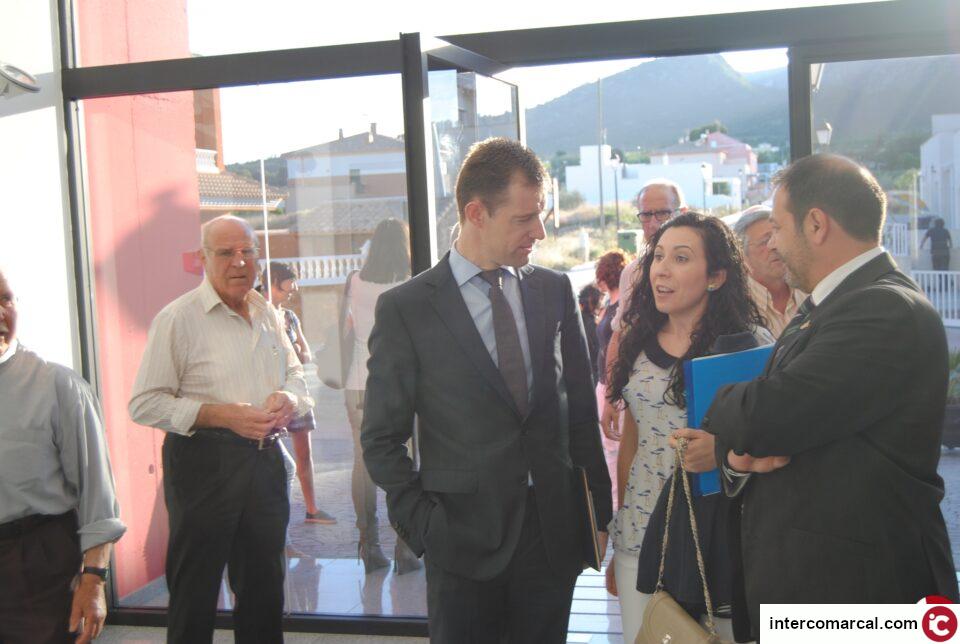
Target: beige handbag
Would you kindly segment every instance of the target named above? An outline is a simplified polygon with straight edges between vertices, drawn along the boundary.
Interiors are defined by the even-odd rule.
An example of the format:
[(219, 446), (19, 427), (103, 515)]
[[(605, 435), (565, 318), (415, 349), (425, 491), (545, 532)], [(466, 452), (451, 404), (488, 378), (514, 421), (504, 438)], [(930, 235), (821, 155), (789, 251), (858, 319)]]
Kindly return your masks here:
[[(681, 438), (676, 451), (674, 473), (669, 491), (664, 532), (658, 577), (655, 593), (645, 608), (641, 627), (634, 644), (726, 644), (719, 636), (713, 618), (713, 608), (706, 580), (704, 561), (699, 542), (698, 531), (692, 505), (692, 497), (687, 476), (683, 468), (683, 451), (686, 446), (686, 440)], [(706, 608), (707, 625), (706, 629), (680, 606), (663, 587), (663, 579), (670, 523), (678, 474), (682, 477), (684, 490), (687, 500), (699, 572), (702, 581)]]

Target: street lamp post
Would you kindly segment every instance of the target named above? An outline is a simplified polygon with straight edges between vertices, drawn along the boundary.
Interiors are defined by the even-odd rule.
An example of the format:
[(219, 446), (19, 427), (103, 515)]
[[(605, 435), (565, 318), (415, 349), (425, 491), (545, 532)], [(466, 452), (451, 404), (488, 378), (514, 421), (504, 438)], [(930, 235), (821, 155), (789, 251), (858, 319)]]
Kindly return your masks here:
[(703, 181), (702, 184), (702, 207), (705, 215), (707, 211), (707, 204), (706, 200), (707, 192), (707, 183), (712, 175), (712, 169), (710, 165), (706, 163), (701, 163), (701, 173)]
[(619, 231), (620, 227), (620, 216), (619, 199), (618, 182), (622, 161), (618, 154), (614, 154), (612, 157), (612, 166), (614, 170), (615, 209), (616, 223), (615, 231)]
[(739, 209), (742, 210), (744, 206), (744, 184), (745, 176), (744, 169), (738, 169), (739, 182), (740, 180), (739, 189)]
[(602, 78), (598, 78), (597, 83), (597, 112), (598, 146), (597, 152), (598, 166), (599, 209), (601, 234), (605, 229), (604, 198), (603, 197), (603, 173), (604, 173), (602, 153), (606, 138), (605, 131), (603, 124), (602, 105)]
[(832, 127), (830, 123), (822, 119), (817, 128), (816, 133), (817, 140), (820, 146), (825, 148), (829, 147), (832, 136)]

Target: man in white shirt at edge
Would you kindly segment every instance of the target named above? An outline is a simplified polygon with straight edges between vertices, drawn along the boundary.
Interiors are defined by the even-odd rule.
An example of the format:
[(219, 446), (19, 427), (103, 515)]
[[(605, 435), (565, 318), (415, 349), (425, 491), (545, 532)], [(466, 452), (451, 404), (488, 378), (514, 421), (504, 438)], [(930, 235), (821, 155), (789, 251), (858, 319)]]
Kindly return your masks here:
[(127, 530), (120, 517), (99, 402), (87, 382), (69, 368), (45, 360), (20, 343), (17, 337), (17, 301), (10, 283), (0, 267), (0, 411), (0, 534), (0, 643), (87, 644), (99, 636), (107, 614), (105, 589), (112, 546)]
[(254, 231), (243, 219), (223, 215), (203, 225), (201, 239), (205, 277), (201, 285), (166, 306), (153, 321), (129, 405), (133, 421), (167, 431), (163, 447), (164, 491), (171, 525), (165, 574), (169, 590), (168, 642), (211, 641), (223, 566), (229, 566), (229, 579), (236, 598), (234, 617), (236, 641), (263, 644), (282, 641), (284, 545), (289, 513), (284, 457), (278, 437), (288, 421), (312, 407), (299, 361), (269, 304), (253, 289), (259, 252)]
[[(624, 316), (629, 308), (631, 295), (636, 282), (641, 257), (647, 243), (665, 222), (688, 209), (681, 188), (674, 182), (667, 179), (654, 179), (647, 183), (638, 193), (636, 199), (638, 211), (636, 215), (640, 222), (643, 230), (643, 246), (637, 248), (637, 257), (625, 266), (621, 274), (619, 287), (620, 303), (611, 325), (613, 332), (607, 350), (606, 368), (608, 372), (616, 362)], [(620, 426), (620, 410), (607, 400), (604, 400), (600, 421), (602, 431), (610, 440), (619, 440), (621, 435)]]

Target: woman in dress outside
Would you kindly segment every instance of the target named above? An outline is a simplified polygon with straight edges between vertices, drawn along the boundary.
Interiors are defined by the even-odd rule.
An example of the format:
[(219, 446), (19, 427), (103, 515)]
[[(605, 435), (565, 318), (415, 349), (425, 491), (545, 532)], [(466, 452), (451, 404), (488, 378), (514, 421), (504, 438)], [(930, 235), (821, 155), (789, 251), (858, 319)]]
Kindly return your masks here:
[[(353, 328), (353, 344), (344, 386), (345, 402), (354, 442), (354, 461), (352, 473), (352, 494), (359, 533), (358, 553), (367, 573), (387, 566), (391, 563), (384, 554), (380, 544), (377, 510), (377, 488), (370, 478), (363, 460), (360, 438), (369, 354), (368, 339), (373, 327), (375, 306), (380, 295), (409, 278), (411, 269), (407, 225), (394, 217), (379, 222), (371, 240), (367, 257), (362, 269), (350, 275), (345, 289), (347, 294), (344, 305), (346, 313), (346, 329)], [(413, 570), (423, 565), (398, 536), (394, 556), (394, 569), (398, 574)]]
[[(329, 525), (338, 523), (334, 517), (317, 507), (314, 483), (314, 473), (310, 432), (316, 428), (314, 412), (310, 410), (306, 414), (291, 421), (287, 428), (292, 440), (296, 465), (296, 475), (299, 480), (306, 508), (304, 522)], [(284, 263), (276, 261), (270, 263), (270, 300), (281, 315), (284, 328), (302, 365), (312, 361), (310, 346), (304, 336), (299, 318), (288, 306), (298, 288), (296, 272)], [(265, 271), (260, 283), (267, 284), (267, 275)]]
[[(613, 368), (608, 389), (611, 401), (624, 401), (626, 407), (617, 467), (621, 482), (620, 507), (609, 528), (615, 556), (607, 570), (607, 589), (620, 598), (625, 641), (632, 642), (639, 631), (644, 611), (656, 583), (665, 518), (666, 486), (673, 473), (674, 455), (671, 440), (676, 431), (687, 427), (682, 361), (707, 355), (719, 336), (750, 332), (760, 345), (773, 341), (748, 291), (740, 244), (725, 223), (716, 218), (689, 211), (664, 224), (652, 239), (641, 261), (641, 279), (630, 297), (618, 359)], [(722, 493), (695, 498), (693, 504), (707, 569), (707, 578), (722, 637), (733, 639), (729, 611), (733, 571), (725, 524), (729, 502)], [(664, 582), (666, 590), (696, 619), (702, 619), (705, 609), (702, 586), (696, 564), (686, 501), (680, 494), (674, 503)], [(685, 455), (686, 471), (703, 472), (716, 468), (713, 436), (698, 432), (689, 439)]]

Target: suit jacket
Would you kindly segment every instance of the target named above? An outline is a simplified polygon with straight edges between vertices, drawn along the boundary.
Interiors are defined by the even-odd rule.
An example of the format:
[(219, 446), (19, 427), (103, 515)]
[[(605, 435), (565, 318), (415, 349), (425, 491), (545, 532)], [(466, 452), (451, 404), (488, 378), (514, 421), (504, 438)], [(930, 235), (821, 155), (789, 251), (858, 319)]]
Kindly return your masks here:
[(746, 602), (755, 634), (759, 629), (759, 603), (914, 603), (929, 593), (957, 597), (957, 585), (948, 537), (939, 505), (944, 493), (943, 480), (937, 475), (948, 372), (946, 339), (942, 321), (916, 285), (884, 253), (848, 276), (811, 314), (796, 332), (781, 337), (762, 378), (721, 388), (707, 415), (707, 429), (717, 437), (718, 453), (726, 455), (728, 449), (757, 456), (790, 455), (790, 464), (769, 474), (753, 475), (743, 490), (741, 536)]
[[(547, 558), (557, 573), (577, 575), (582, 569), (581, 516), (577, 509), (572, 466), (586, 467), (600, 526), (606, 526), (612, 511), (611, 485), (601, 447), (592, 374), (581, 318), (568, 277), (544, 268), (528, 266), (520, 270), (520, 285), (534, 375), (530, 411), (522, 417), (482, 340), (451, 271), (447, 256), (439, 264), (379, 297), (369, 344), (371, 354), (361, 437), (365, 462), (372, 479), (386, 491), (389, 519), (400, 536), (418, 554), (426, 551), (433, 562), (445, 570), (478, 580), (490, 579), (507, 567), (520, 536), (528, 490), (528, 471), (532, 477)], [(404, 445), (411, 436), (416, 416), (419, 429), (420, 469), (416, 471)]]

